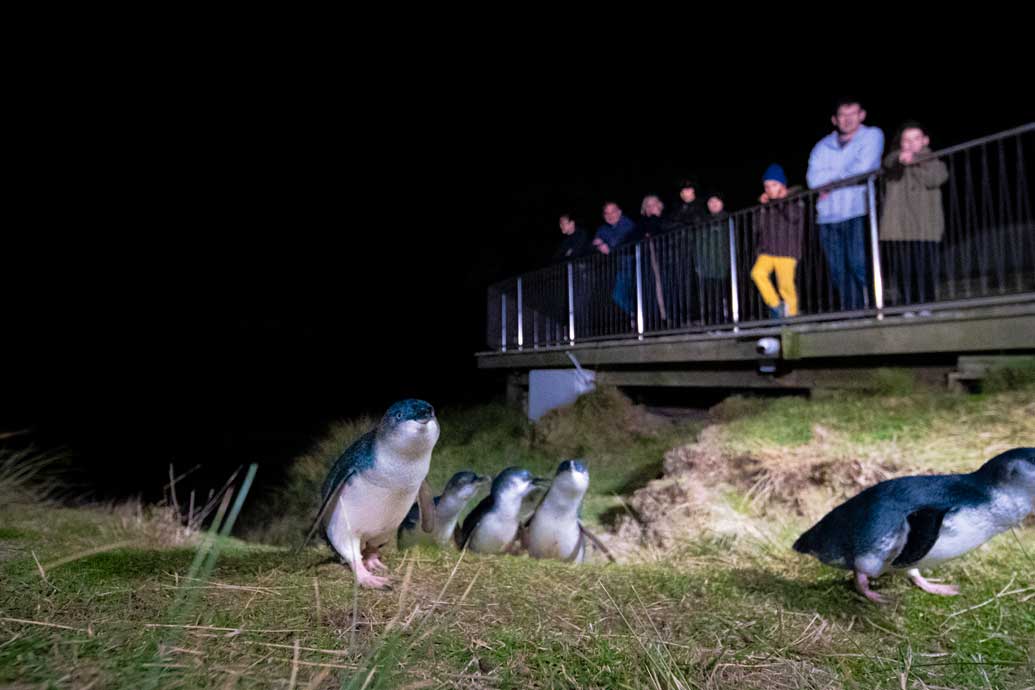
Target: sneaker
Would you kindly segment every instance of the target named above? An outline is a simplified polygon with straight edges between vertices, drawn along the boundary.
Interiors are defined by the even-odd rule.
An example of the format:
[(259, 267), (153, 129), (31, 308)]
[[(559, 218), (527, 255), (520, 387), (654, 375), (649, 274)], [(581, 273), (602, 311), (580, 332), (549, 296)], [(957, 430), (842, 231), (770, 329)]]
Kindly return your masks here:
[(901, 315), (905, 318), (912, 318), (916, 317), (916, 313), (912, 311), (908, 311)]
[(770, 318), (775, 319), (780, 319), (784, 317), (782, 306), (782, 304), (775, 307), (769, 307)]
[(921, 317), (928, 317), (932, 316), (932, 312), (930, 310), (925, 309), (921, 311), (917, 314)]

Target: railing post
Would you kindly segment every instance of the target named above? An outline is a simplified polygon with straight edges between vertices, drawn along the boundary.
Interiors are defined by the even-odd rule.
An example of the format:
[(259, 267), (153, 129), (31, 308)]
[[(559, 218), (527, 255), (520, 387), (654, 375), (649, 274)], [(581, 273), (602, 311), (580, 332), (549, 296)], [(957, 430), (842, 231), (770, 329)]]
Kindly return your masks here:
[(574, 284), (573, 277), (573, 262), (567, 264), (568, 301), (569, 333), (569, 342), (574, 344), (575, 338), (574, 296), (573, 293)]
[(641, 247), (642, 243), (635, 244), (635, 260), (636, 264), (635, 268), (636, 284), (637, 314), (637, 330), (638, 338), (642, 340), (644, 331), (643, 306), (641, 258), (642, 258)]
[(883, 285), (881, 271), (880, 252), (878, 232), (878, 225), (876, 203), (876, 175), (872, 174), (867, 179), (871, 247), (873, 263), (873, 285), (875, 296), (875, 307), (878, 312), (877, 319), (883, 319)]
[(501, 290), (501, 352), (507, 352), (507, 321), (506, 298), (506, 293)]
[(523, 349), (523, 311), (522, 278), (518, 276), (517, 281), (517, 337), (517, 343), (519, 351)]
[(731, 305), (732, 321), (735, 326), (734, 331), (739, 330), (736, 326), (739, 321), (739, 310), (738, 281), (736, 255), (735, 222), (731, 214), (728, 220), (729, 228), (729, 242), (730, 264), (731, 288)]

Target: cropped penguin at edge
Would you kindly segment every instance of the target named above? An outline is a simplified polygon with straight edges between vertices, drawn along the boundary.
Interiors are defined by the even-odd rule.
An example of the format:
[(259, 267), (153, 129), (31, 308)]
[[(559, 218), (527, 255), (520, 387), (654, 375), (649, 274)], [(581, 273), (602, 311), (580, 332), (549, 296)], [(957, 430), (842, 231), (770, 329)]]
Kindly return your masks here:
[(966, 474), (903, 477), (885, 481), (868, 488), (831, 511), (797, 540), (793, 549), (814, 556), (826, 564), (854, 571), (857, 591), (876, 604), (887, 600), (869, 587), (869, 580), (889, 571), (904, 571), (914, 584), (926, 592), (942, 595), (958, 595), (958, 586), (931, 583), (921, 575), (920, 570), (960, 556), (1019, 523), (1035, 508), (1035, 448), (1014, 448), (996, 456), (972, 473)]
[(429, 469), (432, 451), (439, 437), (440, 429), (432, 406), (425, 401), (410, 399), (396, 402), (389, 408), (376, 427), (362, 436), (344, 451), (334, 464), (323, 485), (321, 507), (303, 546), (319, 528), (323, 528), (325, 537), (333, 550), (352, 570), (360, 587), (383, 588), (389, 584), (389, 578), (377, 576), (374, 572), (388, 570), (379, 559), (379, 550), (389, 542), (416, 499), (420, 507), (422, 527), (428, 534), (434, 531), (434, 508), (431, 492), (425, 480)]
[(532, 516), (523, 526), (521, 533), (521, 541), (531, 557), (539, 559), (553, 559), (581, 564), (585, 560), (586, 542), (587, 538), (613, 561), (613, 557), (602, 543), (581, 524), (580, 509), (590, 481), (588, 470), (581, 460), (564, 460), (559, 466), (549, 489)]
[(397, 534), (397, 541), (400, 549), (408, 548), (417, 544), (434, 544), (445, 547), (455, 543), (455, 533), (459, 516), (470, 500), (491, 480), (487, 477), (482, 477), (471, 471), (462, 471), (454, 474), (446, 484), (441, 495), (434, 497), (435, 528), (431, 535), (418, 529), (420, 510), (418, 504), (414, 503), (406, 517), (399, 527)]

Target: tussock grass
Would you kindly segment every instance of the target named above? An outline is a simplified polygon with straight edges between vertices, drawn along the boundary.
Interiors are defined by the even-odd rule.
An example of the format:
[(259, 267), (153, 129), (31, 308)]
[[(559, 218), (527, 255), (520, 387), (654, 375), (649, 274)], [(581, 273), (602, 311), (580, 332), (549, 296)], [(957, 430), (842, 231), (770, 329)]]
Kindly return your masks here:
[[(686, 428), (626, 426), (631, 447), (676, 441), (663, 461), (674, 496), (687, 475), (714, 501), (682, 524), (662, 548), (618, 535), (611, 538), (628, 546), (621, 565), (591, 563), (583, 566), (419, 548), (384, 555), (397, 577), (391, 592), (355, 591), (351, 575), (315, 547), (294, 558), (288, 550), (225, 538), (220, 557), (209, 574), (189, 577), (196, 548), (152, 541), (146, 517), (127, 520), (114, 511), (0, 504), (0, 685), (69, 687), (138, 687), (133, 681), (159, 667), (164, 688), (742, 688), (910, 688), (1028, 688), (1035, 672), (1035, 529), (1020, 529), (938, 569), (935, 575), (962, 586), (960, 598), (925, 595), (901, 578), (879, 579), (876, 585), (893, 603), (877, 608), (852, 593), (846, 575), (792, 552), (789, 545), (811, 518), (851, 487), (837, 463), (890, 462), (896, 474), (974, 466), (1002, 443), (1031, 445), (1030, 390), (975, 397), (847, 397), (813, 402), (733, 400), (716, 411), (714, 423), (695, 440)], [(606, 446), (626, 437), (616, 432), (597, 445), (592, 433), (531, 427), (503, 408), (468, 411), (475, 423), (464, 425), (462, 412), (441, 411), (450, 463), (501, 463), (513, 457), (555, 465), (554, 453), (583, 444), (588, 453), (615, 453), (590, 462), (595, 482), (626, 482), (619, 452)], [(754, 488), (760, 480), (799, 465), (825, 467), (820, 482)], [(887, 408), (896, 409), (898, 432), (893, 439), (851, 415), (887, 420)], [(198, 598), (189, 620), (169, 621), (173, 603), (188, 595)], [(792, 416), (809, 430), (809, 438), (784, 437), (779, 426)], [(801, 502), (780, 497), (797, 485)]]

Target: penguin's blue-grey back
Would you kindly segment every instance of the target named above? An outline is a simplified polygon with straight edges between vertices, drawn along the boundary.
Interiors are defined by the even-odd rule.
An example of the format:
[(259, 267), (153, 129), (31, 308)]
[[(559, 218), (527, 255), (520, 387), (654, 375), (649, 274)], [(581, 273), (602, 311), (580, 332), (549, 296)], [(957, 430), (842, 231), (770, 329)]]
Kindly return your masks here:
[(483, 517), (495, 507), (496, 499), (506, 486), (515, 478), (526, 478), (531, 480), (531, 473), (527, 470), (517, 467), (508, 467), (497, 474), (492, 483), (489, 495), (481, 500), (462, 523), (458, 539), (458, 544), (461, 548), (465, 545)]
[(901, 528), (912, 513), (925, 509), (943, 514), (951, 510), (978, 505), (989, 500), (989, 488), (975, 477), (976, 473), (963, 475), (912, 476), (887, 480), (865, 490), (832, 510), (797, 540), (792, 547), (797, 551), (815, 556), (825, 563), (851, 568), (857, 557), (872, 552), (881, 539)]
[(355, 474), (363, 471), (373, 466), (375, 460), (374, 453), (374, 447), (376, 432), (372, 430), (364, 434), (346, 449), (335, 462), (328, 474), (323, 485), (321, 493), (322, 498), (326, 500), (331, 492), (337, 489), (342, 483), (346, 483)]
[[(484, 516), (492, 510), (495, 504), (495, 491), (493, 491), (487, 496), (483, 498), (467, 516), (464, 520), (461, 526), (458, 537), (458, 546), (462, 548), (470, 538), (478, 524)], [(495, 481), (493, 487), (495, 488)]]
[(1019, 460), (1025, 460), (1035, 466), (1035, 448), (1027, 447), (1018, 447), (1002, 453), (989, 460), (980, 468), (973, 473), (975, 477), (990, 484), (1000, 484), (1010, 479), (1009, 472), (1013, 462)]

